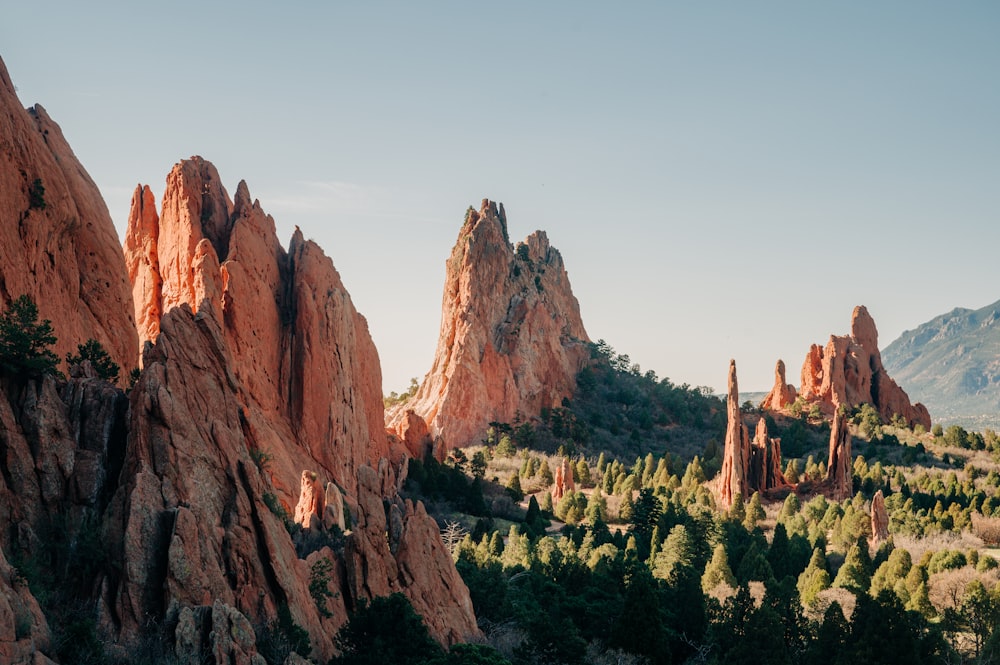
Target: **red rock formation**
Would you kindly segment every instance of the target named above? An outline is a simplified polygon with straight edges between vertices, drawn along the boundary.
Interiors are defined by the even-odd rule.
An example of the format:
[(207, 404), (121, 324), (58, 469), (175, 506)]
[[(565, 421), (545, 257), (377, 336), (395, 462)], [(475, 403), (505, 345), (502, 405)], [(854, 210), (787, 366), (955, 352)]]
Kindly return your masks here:
[(888, 540), (889, 536), (888, 528), (889, 520), (882, 490), (878, 490), (872, 498), (871, 511), (872, 547), (877, 548)]
[(727, 428), (724, 446), (724, 456), (720, 477), (721, 481), (720, 490), (721, 504), (727, 509), (732, 506), (737, 497), (748, 498), (748, 473), (750, 446), (749, 435), (740, 413), (738, 387), (735, 360), (731, 360), (728, 377), (727, 416)]
[(787, 484), (781, 466), (781, 460), (780, 439), (770, 438), (767, 426), (766, 419), (762, 417), (758, 420), (754, 438), (751, 443), (750, 452), (750, 469), (748, 477), (748, 487), (752, 490), (764, 492)]
[[(425, 616), (433, 635), (448, 642), (477, 633), (470, 600), (432, 521), (419, 505), (385, 506), (386, 488), (393, 485), (390, 466), (381, 463), (379, 471), (363, 465), (355, 469), (354, 530), (347, 540), (342, 569), (334, 566), (329, 584), (333, 590), (350, 589), (350, 594), (327, 599), (328, 618), (321, 615), (309, 591), (311, 567), (320, 557), (339, 558), (326, 547), (301, 560), (279, 514), (275, 515), (263, 500), (270, 489), (268, 473), (253, 462), (249, 454), (258, 444), (241, 402), (243, 394), (232, 370), (223, 332), (209, 310), (193, 315), (186, 303), (164, 314), (157, 343), (146, 348), (143, 373), (131, 397), (131, 423), (123, 482), (112, 503), (110, 542), (123, 543), (120, 553), (122, 575), (117, 587), (106, 589), (103, 599), (109, 632), (132, 635), (148, 616), (160, 616), (184, 607), (198, 609), (218, 602), (253, 620), (272, 620), (279, 602), (286, 598), (294, 620), (309, 632), (316, 653), (325, 660), (333, 654), (332, 637), (357, 602), (401, 590)], [(295, 517), (318, 530), (328, 496), (340, 506), (326, 471), (301, 473), (301, 498)], [(422, 572), (403, 575), (417, 564), (403, 555), (404, 546), (427, 555)], [(289, 454), (304, 464), (309, 451), (291, 445)], [(162, 595), (152, 592), (158, 575), (164, 576)], [(232, 626), (240, 623), (229, 614)]]
[(760, 408), (764, 410), (778, 411), (786, 408), (790, 406), (795, 402), (797, 395), (795, 388), (790, 384), (786, 384), (786, 373), (784, 361), (778, 359), (775, 369), (775, 381), (771, 391), (760, 404)]
[(406, 409), (398, 421), (396, 432), (402, 441), (410, 455), (416, 459), (423, 460), (427, 453), (432, 451), (433, 440), (428, 429), (426, 421), (411, 409)]
[(831, 486), (831, 492), (834, 499), (839, 500), (851, 497), (853, 493), (853, 473), (851, 453), (851, 444), (852, 438), (847, 425), (846, 415), (842, 414), (836, 414), (833, 420), (829, 448), (829, 457), (826, 480)]
[(440, 334), (433, 365), (413, 399), (387, 413), (386, 424), (397, 431), (408, 408), (427, 421), (431, 435), (444, 441), (440, 451), (481, 442), (490, 421), (512, 422), (519, 413), (532, 418), (544, 408), (557, 406), (575, 391), (576, 375), (588, 360), (587, 337), (560, 253), (550, 246), (545, 232), (537, 231), (515, 247), (510, 245), (504, 208), (484, 199), (480, 211), (469, 210), (447, 265)]
[(718, 487), (721, 506), (728, 510), (739, 496), (745, 499), (756, 490), (762, 494), (787, 484), (781, 469), (780, 441), (769, 437), (765, 420), (761, 418), (758, 422), (754, 439), (751, 441), (740, 411), (738, 387), (735, 360), (731, 360), (728, 379), (727, 412), (727, 428), (724, 446), (724, 454)]
[(826, 416), (832, 416), (842, 404), (852, 408), (866, 402), (874, 405), (884, 420), (888, 421), (897, 415), (902, 416), (911, 427), (919, 424), (930, 430), (931, 420), (926, 408), (921, 403), (911, 404), (907, 395), (888, 375), (883, 367), (877, 343), (878, 336), (874, 321), (864, 306), (858, 306), (853, 311), (850, 336), (831, 336), (825, 349), (813, 344), (806, 358), (801, 375), (800, 395), (808, 401), (818, 403)]
[(573, 476), (573, 472), (570, 460), (567, 456), (556, 469), (554, 476), (554, 488), (552, 494), (553, 500), (559, 500), (568, 492), (574, 491), (575, 485)]
[(61, 358), (91, 337), (99, 341), (125, 374), (136, 365), (137, 350), (129, 284), (121, 259), (113, 223), (97, 187), (76, 158), (59, 127), (39, 104), (26, 111), (20, 104), (4, 64), (0, 61), (0, 256), (0, 310), (22, 294), (30, 295), (38, 306), (40, 318), (50, 320), (58, 340), (53, 351)]
[(325, 510), (325, 491), (315, 472), (304, 470), (301, 477), (301, 485), (299, 501), (296, 506), (293, 519), (295, 523), (300, 524), (305, 528), (317, 529), (321, 523)]
[[(231, 203), (213, 164), (195, 156), (176, 165), (167, 178), (161, 215), (156, 215), (147, 189), (136, 189), (124, 250), (129, 273), (134, 281), (135, 312), (140, 322), (140, 341), (153, 341), (160, 330), (157, 317), (182, 303), (214, 317), (219, 323), (249, 427), (259, 447), (269, 455), (275, 483), (290, 504), (296, 496), (299, 473), (303, 467), (320, 471), (352, 490), (356, 467), (393, 455), (383, 427), (380, 364), (364, 318), (357, 313), (333, 265), (318, 246), (296, 230), (286, 253), (276, 238), (274, 222), (250, 196), (246, 183), (241, 182)], [(290, 441), (307, 452), (308, 458), (301, 464), (287, 450)]]

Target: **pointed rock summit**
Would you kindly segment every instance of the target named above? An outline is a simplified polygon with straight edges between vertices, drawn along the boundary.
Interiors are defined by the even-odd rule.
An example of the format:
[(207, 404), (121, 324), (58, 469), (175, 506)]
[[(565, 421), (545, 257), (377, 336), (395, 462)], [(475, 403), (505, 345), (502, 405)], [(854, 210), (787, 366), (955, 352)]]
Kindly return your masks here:
[(921, 425), (928, 431), (931, 426), (930, 414), (922, 403), (911, 404), (906, 392), (896, 384), (883, 367), (878, 346), (878, 334), (874, 321), (864, 306), (858, 306), (853, 310), (850, 336), (831, 336), (826, 348), (813, 344), (802, 366), (800, 396), (808, 402), (818, 403), (826, 416), (833, 416), (840, 405), (854, 407), (864, 403), (871, 403), (886, 422), (899, 415), (911, 426)]
[(786, 383), (786, 369), (783, 360), (779, 359), (776, 364), (775, 371), (775, 381), (771, 391), (759, 405), (761, 409), (774, 411), (784, 409), (789, 407), (795, 402), (797, 395), (795, 388), (791, 385)]
[[(277, 239), (274, 221), (251, 196), (245, 182), (240, 182), (232, 202), (214, 166), (198, 156), (178, 163), (168, 176), (159, 215), (148, 187), (136, 187), (123, 251), (131, 278), (140, 343), (157, 341), (163, 315), (182, 304), (217, 321), (245, 410), (245, 416), (262, 449), (272, 454), (276, 480), (291, 498), (297, 495), (301, 469), (321, 469), (345, 487), (354, 487), (353, 469), (392, 456), (383, 427), (380, 362), (363, 317), (357, 312), (330, 259), (296, 229), (286, 252)], [(287, 442), (295, 442), (305, 457), (287, 453)]]
[(826, 481), (830, 484), (832, 496), (835, 500), (841, 500), (851, 497), (853, 493), (853, 481), (851, 451), (852, 436), (849, 431), (846, 414), (838, 413), (834, 417), (830, 435), (828, 460)]
[(61, 359), (91, 337), (97, 340), (121, 368), (123, 377), (136, 365), (138, 353), (130, 287), (118, 246), (117, 235), (105, 203), (94, 182), (77, 159), (58, 126), (39, 104), (26, 110), (21, 105), (4, 64), (0, 60), (0, 310), (5, 310), (13, 300), (26, 293), (37, 303), (40, 319), (49, 319), (58, 340), (53, 350)]
[(439, 458), (449, 449), (480, 442), (490, 422), (512, 422), (518, 414), (527, 417), (537, 416), (543, 408), (558, 406), (574, 392), (577, 374), (589, 360), (588, 339), (560, 252), (551, 246), (544, 231), (537, 231), (515, 246), (510, 243), (504, 207), (484, 199), (478, 212), (470, 207), (447, 265), (439, 342), (432, 367), (413, 398), (386, 414), (387, 426), (405, 441), (402, 430), (409, 409), (426, 421)]

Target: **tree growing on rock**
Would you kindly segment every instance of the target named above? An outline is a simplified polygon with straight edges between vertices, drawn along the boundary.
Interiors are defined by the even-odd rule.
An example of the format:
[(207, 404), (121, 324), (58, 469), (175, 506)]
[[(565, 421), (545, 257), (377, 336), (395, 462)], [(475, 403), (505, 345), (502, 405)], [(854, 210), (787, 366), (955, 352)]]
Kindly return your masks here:
[(0, 369), (4, 374), (37, 378), (47, 374), (57, 374), (58, 357), (50, 348), (58, 341), (54, 335), (50, 320), (46, 319), (39, 322), (37, 305), (29, 295), (22, 295), (12, 302), (7, 311), (0, 316)]

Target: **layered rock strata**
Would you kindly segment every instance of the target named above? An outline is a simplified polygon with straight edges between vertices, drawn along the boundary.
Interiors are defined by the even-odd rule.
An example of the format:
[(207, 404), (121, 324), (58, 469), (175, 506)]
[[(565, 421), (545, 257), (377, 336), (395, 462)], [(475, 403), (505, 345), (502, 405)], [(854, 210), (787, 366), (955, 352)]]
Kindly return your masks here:
[(889, 377), (882, 364), (875, 323), (864, 306), (858, 306), (853, 310), (850, 336), (831, 336), (826, 346), (812, 345), (803, 364), (801, 375), (800, 396), (808, 402), (818, 403), (824, 414), (831, 418), (841, 405), (852, 408), (864, 403), (872, 404), (886, 422), (899, 415), (911, 427), (920, 425), (929, 430), (931, 426), (930, 416), (924, 404), (912, 404), (906, 393)]
[(447, 264), (440, 333), (432, 368), (411, 400), (387, 413), (386, 424), (398, 434), (407, 418), (408, 408), (425, 420), (439, 456), (449, 449), (480, 443), (490, 422), (513, 422), (517, 416), (536, 417), (543, 408), (557, 407), (575, 391), (576, 376), (589, 360), (588, 339), (560, 252), (551, 246), (544, 231), (536, 231), (515, 247), (509, 241), (506, 216), (503, 206), (484, 199), (478, 212), (470, 208)]
[(21, 105), (4, 64), (0, 60), (0, 311), (20, 295), (29, 295), (38, 306), (40, 318), (50, 320), (58, 340), (53, 350), (61, 359), (91, 337), (97, 340), (121, 368), (124, 376), (135, 364), (138, 356), (130, 286), (118, 249), (117, 235), (104, 201), (96, 186), (77, 159), (59, 127), (39, 104), (26, 110)]

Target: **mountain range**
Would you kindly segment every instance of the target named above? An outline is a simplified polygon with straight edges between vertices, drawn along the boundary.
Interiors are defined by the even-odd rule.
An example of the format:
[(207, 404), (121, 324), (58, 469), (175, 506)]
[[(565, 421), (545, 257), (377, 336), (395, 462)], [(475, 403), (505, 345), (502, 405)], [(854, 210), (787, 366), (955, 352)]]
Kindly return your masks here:
[(881, 352), (884, 364), (889, 373), (904, 386), (912, 398), (926, 404), (936, 422), (961, 424), (971, 428), (988, 427), (996, 429), (1000, 421), (1000, 312), (1000, 300), (979, 309), (956, 308), (904, 333)]

